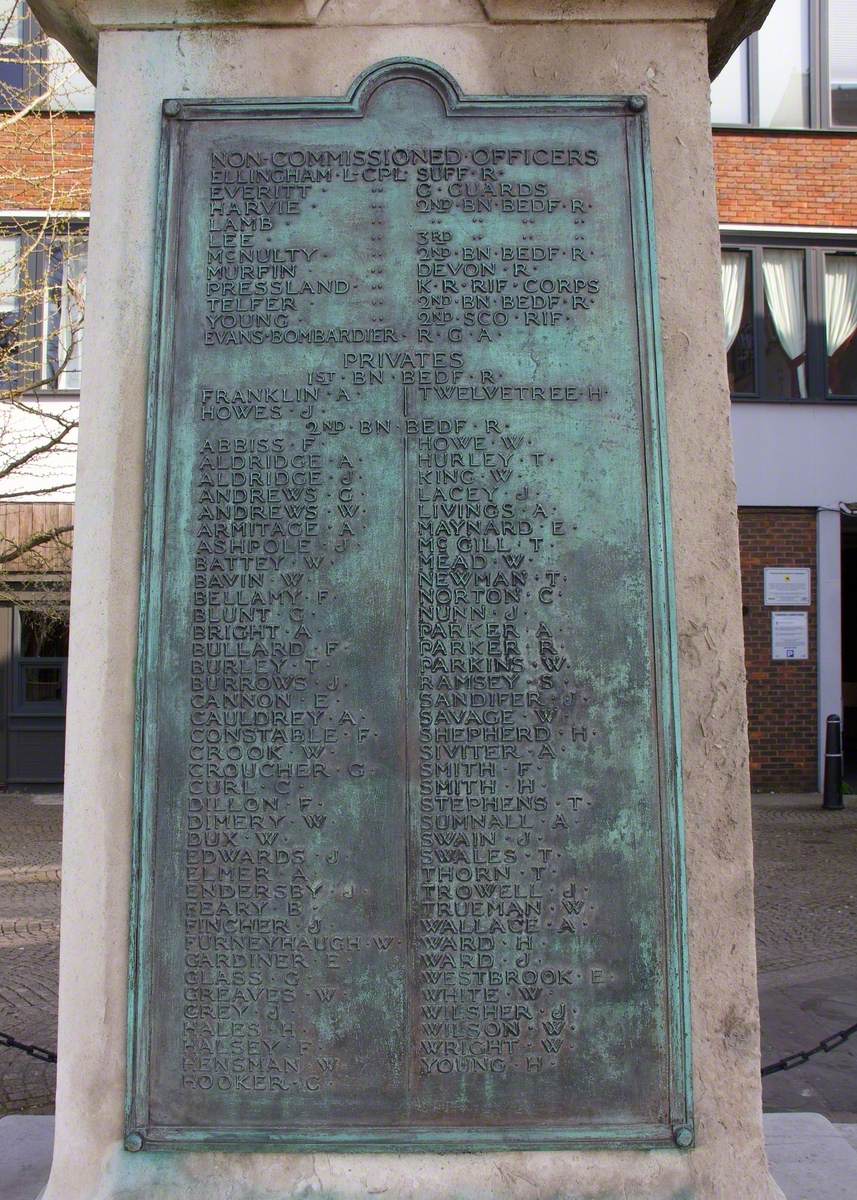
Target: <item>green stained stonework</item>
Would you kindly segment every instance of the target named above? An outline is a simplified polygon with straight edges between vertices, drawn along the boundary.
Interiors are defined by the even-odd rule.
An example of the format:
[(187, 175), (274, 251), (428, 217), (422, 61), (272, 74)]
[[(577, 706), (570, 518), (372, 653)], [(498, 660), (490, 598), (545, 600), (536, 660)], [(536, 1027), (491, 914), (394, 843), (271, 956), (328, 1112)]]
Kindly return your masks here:
[(692, 1142), (674, 635), (645, 104), (642, 98), (462, 97), (452, 79), (434, 65), (402, 59), (364, 72), (345, 99), (165, 102), (161, 239), (152, 363), (140, 657), (127, 1149), (473, 1150), (515, 1148), (688, 1146)]

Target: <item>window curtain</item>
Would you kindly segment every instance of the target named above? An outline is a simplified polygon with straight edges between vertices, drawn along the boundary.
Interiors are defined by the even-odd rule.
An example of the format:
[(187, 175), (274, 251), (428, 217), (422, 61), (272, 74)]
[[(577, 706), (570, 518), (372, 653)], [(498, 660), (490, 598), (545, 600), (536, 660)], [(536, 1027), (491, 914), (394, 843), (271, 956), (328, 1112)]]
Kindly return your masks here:
[(68, 246), (64, 255), (59, 320), (57, 335), (57, 362), (64, 365), (61, 375), (60, 387), (75, 389), (79, 387), (82, 361), (82, 326), (85, 302), (86, 280), (86, 259), (87, 241), (75, 241)]
[(763, 276), (765, 296), (777, 336), (791, 364), (797, 380), (799, 397), (806, 397), (806, 325), (804, 279), (804, 251), (788, 249), (766, 249), (763, 255)]
[(857, 332), (857, 256), (835, 255), (825, 255), (825, 304), (827, 355), (831, 357)]
[(7, 45), (19, 45), (22, 39), (22, 31), (21, 27), (23, 18), (22, 5), (19, 0), (0, 0), (0, 43)]
[(19, 239), (11, 237), (0, 237), (0, 314), (13, 313), (17, 312), (19, 300), (19, 256), (20, 246)]
[(739, 252), (723, 252), (721, 258), (721, 269), (726, 346), (727, 352), (731, 349), (739, 329), (744, 306), (747, 268), (747, 255)]

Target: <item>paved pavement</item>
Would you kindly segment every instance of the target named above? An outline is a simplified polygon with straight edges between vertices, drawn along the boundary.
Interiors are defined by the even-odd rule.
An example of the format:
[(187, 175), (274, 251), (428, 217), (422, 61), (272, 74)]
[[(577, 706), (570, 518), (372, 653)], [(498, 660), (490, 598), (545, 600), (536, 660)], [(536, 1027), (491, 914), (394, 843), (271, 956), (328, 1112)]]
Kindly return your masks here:
[[(857, 797), (846, 797), (846, 809), (835, 812), (822, 810), (819, 796), (754, 796), (757, 939), (763, 1063), (771, 1063), (797, 1050), (808, 1049), (833, 1032), (857, 1023)], [(791, 1071), (765, 1077), (762, 1097), (768, 1112), (820, 1112), (835, 1122), (857, 1123), (857, 1038)]]
[[(56, 1050), (57, 968), (59, 925), (59, 893), (62, 814), (61, 797), (0, 793), (0, 1029), (21, 1041)], [(7, 1113), (45, 1113), (53, 1111), (56, 1068), (11, 1049), (0, 1047), (0, 1116)]]
[[(824, 813), (818, 796), (762, 796), (753, 798), (763, 1062), (768, 1062), (812, 1045), (831, 1032), (857, 1022), (857, 796), (844, 812)], [(0, 794), (0, 1030), (51, 1049), (56, 1047), (56, 977), (59, 907), (59, 870), (62, 809), (53, 797)], [(765, 1106), (772, 1112), (820, 1112), (836, 1122), (857, 1123), (857, 1036), (853, 1041), (799, 1069), (767, 1078), (764, 1087)], [(56, 1068), (0, 1047), (0, 1114), (51, 1112)]]
[[(770, 1170), (787, 1200), (854, 1200), (857, 1175), (857, 1153), (851, 1141), (851, 1133), (856, 1127), (852, 1125), (834, 1125), (818, 1113), (766, 1113), (764, 1119), (765, 1142)], [(21, 1200), (32, 1200), (22, 1195)]]
[(10, 1115), (0, 1119), (0, 1200), (32, 1200), (39, 1197), (48, 1180), (51, 1164), (53, 1147), (54, 1119), (49, 1115)]

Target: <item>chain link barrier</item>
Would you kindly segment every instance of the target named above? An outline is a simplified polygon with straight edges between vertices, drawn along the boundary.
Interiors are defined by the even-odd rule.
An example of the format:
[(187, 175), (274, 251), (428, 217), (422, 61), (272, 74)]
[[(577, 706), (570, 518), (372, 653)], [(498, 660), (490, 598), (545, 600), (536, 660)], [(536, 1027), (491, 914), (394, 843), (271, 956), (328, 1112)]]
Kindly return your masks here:
[(802, 1065), (809, 1061), (814, 1056), (822, 1052), (827, 1053), (841, 1045), (854, 1035), (857, 1031), (857, 1022), (849, 1027), (831, 1035), (824, 1039), (811, 1049), (794, 1053), (776, 1062), (762, 1068), (760, 1076), (765, 1077), (782, 1071), (786, 1071)]
[[(828, 1036), (811, 1049), (794, 1053), (762, 1068), (760, 1073), (763, 1078), (776, 1073), (790, 1070), (809, 1062), (811, 1058), (820, 1053), (828, 1053), (842, 1045), (857, 1033), (857, 1022), (845, 1029)], [(57, 1055), (51, 1051), (33, 1044), (28, 1044), (20, 1042), (8, 1034), (0, 1032), (0, 1046), (16, 1049), (40, 1061), (51, 1063), (57, 1063)]]
[(0, 1032), (0, 1046), (6, 1047), (18, 1050), (37, 1060), (49, 1063), (57, 1063), (57, 1058), (56, 1053), (33, 1044), (27, 1044), (20, 1042), (8, 1034)]

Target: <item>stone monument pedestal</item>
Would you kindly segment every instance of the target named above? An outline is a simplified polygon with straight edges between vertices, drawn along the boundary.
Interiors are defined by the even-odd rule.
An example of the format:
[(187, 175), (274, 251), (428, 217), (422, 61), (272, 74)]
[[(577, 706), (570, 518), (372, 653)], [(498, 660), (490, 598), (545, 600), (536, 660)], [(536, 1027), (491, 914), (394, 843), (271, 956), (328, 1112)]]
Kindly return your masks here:
[[(59, 1064), (54, 1165), (44, 1200), (204, 1200), (284, 1200), (312, 1195), (337, 1200), (383, 1195), (396, 1200), (474, 1200), (527, 1199), (774, 1200), (781, 1194), (768, 1175), (762, 1137), (753, 920), (752, 857), (737, 537), (708, 97), (709, 42), (720, 57), (739, 36), (736, 5), (715, 0), (574, 0), (458, 0), (370, 3), (366, 0), (175, 1), (45, 0), (32, 7), (92, 70), (97, 46), (98, 101), (74, 564), (60, 983)], [(144, 454), (156, 259), (162, 106), (178, 118), (189, 101), (346, 96), (359, 74), (386, 59), (422, 59), (453, 78), (465, 96), (645, 97), (650, 137), (675, 579), (684, 804), (694, 1125), (652, 1148), (481, 1149), (469, 1153), (465, 1132), (457, 1152), (425, 1153), (404, 1145), (378, 1151), (176, 1148), (151, 1149), (126, 1119), (128, 977), (135, 747), (135, 685), (144, 513)], [(162, 727), (170, 727), (169, 692), (160, 698)], [(156, 544), (145, 562), (161, 562)]]

